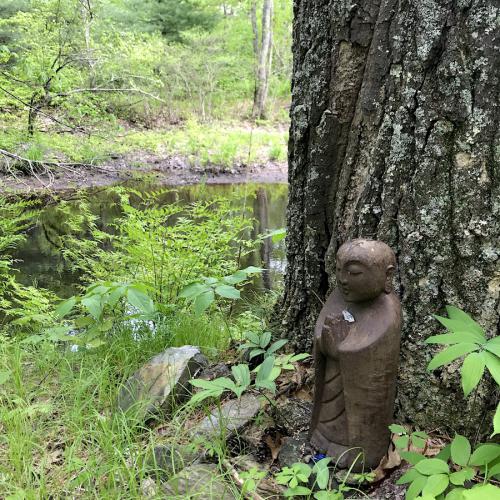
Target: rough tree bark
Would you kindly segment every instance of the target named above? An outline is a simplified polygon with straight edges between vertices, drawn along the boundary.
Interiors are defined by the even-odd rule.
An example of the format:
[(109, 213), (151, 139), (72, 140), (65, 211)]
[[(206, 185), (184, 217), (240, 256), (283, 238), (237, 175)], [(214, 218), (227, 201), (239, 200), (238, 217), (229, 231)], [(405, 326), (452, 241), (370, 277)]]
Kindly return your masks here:
[[(274, 3), (273, 0), (264, 0), (262, 11), (261, 42), (259, 47), (257, 42), (258, 62), (256, 72), (256, 78), (254, 102), (254, 118), (265, 118), (266, 107), (269, 85), (269, 81), (272, 63), (272, 23)], [(256, 34), (255, 11), (255, 2), (252, 3), (252, 23), (254, 34), (254, 52), (256, 48)]]
[[(311, 349), (312, 327), (326, 294), (335, 285), (334, 260), (337, 249), (347, 239), (355, 237), (380, 238), (396, 250), (399, 267), (396, 285), (404, 307), (404, 327), (398, 402), (399, 416), (427, 428), (437, 426), (470, 430), (494, 401), (486, 386), (474, 403), (464, 401), (457, 383), (458, 375), (448, 368), (429, 375), (425, 368), (434, 351), (422, 341), (441, 330), (430, 314), (442, 312), (444, 304), (454, 304), (466, 310), (484, 326), (490, 336), (498, 334), (500, 277), (499, 263), (500, 205), (499, 77), (500, 73), (499, 0), (294, 0), (294, 61), (289, 154), (288, 269), (282, 306), (284, 330), (301, 349)], [(471, 415), (469, 422), (463, 422), (466, 413)]]

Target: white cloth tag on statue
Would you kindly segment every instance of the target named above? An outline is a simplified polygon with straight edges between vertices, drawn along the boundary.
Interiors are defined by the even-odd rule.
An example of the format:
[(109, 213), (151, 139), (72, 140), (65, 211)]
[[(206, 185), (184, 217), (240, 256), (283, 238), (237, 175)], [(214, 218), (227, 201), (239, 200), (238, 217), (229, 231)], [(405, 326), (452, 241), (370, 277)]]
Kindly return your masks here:
[(350, 323), (351, 323), (355, 322), (355, 318), (353, 316), (349, 311), (345, 310), (343, 310), (342, 313), (344, 320)]

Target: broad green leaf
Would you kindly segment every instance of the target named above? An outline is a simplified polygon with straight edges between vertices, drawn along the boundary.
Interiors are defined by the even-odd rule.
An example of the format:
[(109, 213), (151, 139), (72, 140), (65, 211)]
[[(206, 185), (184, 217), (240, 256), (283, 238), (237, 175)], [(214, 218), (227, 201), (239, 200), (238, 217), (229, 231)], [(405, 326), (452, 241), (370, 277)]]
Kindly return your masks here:
[(444, 447), (441, 450), (435, 457), (436, 458), (438, 458), (446, 462), (450, 459), (451, 455), (451, 445), (449, 444)]
[(489, 342), (484, 346), (486, 350), (500, 358), (500, 344), (496, 343), (491, 343)]
[(456, 472), (455, 472), (450, 475), (450, 482), (455, 485), (459, 486), (463, 486), (465, 482), (471, 480), (475, 475), (475, 471), (471, 468), (465, 468), (461, 470)]
[(270, 355), (273, 354), (280, 349), (289, 342), (288, 341), (287, 339), (282, 339), (275, 342), (267, 349), (266, 354), (266, 355)]
[(464, 500), (463, 492), (466, 490), (463, 488), (456, 488), (447, 493), (445, 500)]
[(310, 354), (306, 353), (300, 353), (298, 354), (294, 355), (290, 358), (289, 362), (293, 363), (304, 360), (310, 357)]
[(467, 325), (468, 329), (480, 334), (484, 339), (484, 331), (482, 327), (466, 313), (460, 309), (454, 306), (448, 305), (446, 308), (448, 315), (451, 320), (460, 322), (465, 325)]
[(449, 364), (456, 359), (475, 350), (479, 349), (478, 344), (468, 343), (461, 343), (449, 347), (440, 352), (432, 359), (427, 368), (430, 371), (434, 370), (443, 365)]
[(215, 288), (215, 293), (225, 298), (234, 299), (239, 299), (240, 297), (240, 291), (235, 288), (235, 287), (228, 285), (220, 285)]
[(75, 297), (71, 297), (58, 305), (54, 312), (57, 317), (62, 319), (70, 313), (76, 304), (77, 302), (77, 298)]
[(199, 295), (204, 292), (208, 291), (208, 287), (204, 284), (198, 283), (200, 282), (196, 282), (188, 285), (180, 292), (179, 297), (181, 298), (185, 298), (190, 299), (195, 297)]
[(265, 358), (264, 362), (260, 365), (257, 375), (256, 380), (256, 382), (260, 382), (265, 380), (269, 380), (269, 375), (270, 377), (273, 367), (274, 369), (275, 358), (272, 356)]
[(95, 320), (99, 320), (100, 316), (102, 312), (102, 306), (101, 297), (98, 295), (93, 295), (89, 297), (84, 297), (81, 301), (82, 305), (87, 309), (89, 313)]
[(430, 476), (422, 492), (424, 496), (425, 495), (429, 495), (433, 497), (436, 497), (445, 491), (449, 484), (449, 479), (448, 474), (436, 474)]
[(262, 272), (263, 270), (263, 268), (252, 266), (250, 266), (246, 268), (241, 270), (242, 273), (249, 274), (257, 274)]
[(475, 486), (469, 490), (464, 490), (463, 495), (465, 500), (500, 500), (500, 488), (497, 487), (491, 484), (481, 484)]
[(264, 235), (264, 238), (268, 238), (271, 237), (273, 243), (277, 243), (285, 238), (287, 232), (285, 228), (281, 228), (281, 229), (274, 230)]
[(448, 345), (462, 343), (466, 342), (471, 343), (477, 343), (482, 344), (478, 340), (477, 334), (470, 332), (462, 331), (464, 332), (459, 332), (437, 335), (427, 338), (425, 342), (428, 344), (439, 344)]
[(276, 386), (275, 382), (268, 380), (261, 380), (255, 382), (255, 386), (258, 387), (266, 389), (272, 392), (273, 394), (276, 390)]
[(488, 478), (490, 478), (499, 474), (500, 474), (500, 463), (497, 464), (488, 469)]
[(426, 434), (424, 433), (412, 433), (411, 435), (411, 439), (412, 445), (416, 447), (417, 448), (424, 448), (426, 444), (427, 440), (427, 437), (423, 437), (418, 434)]
[(457, 319), (447, 318), (436, 315), (433, 317), (438, 320), (442, 325), (446, 327), (448, 331), (453, 332), (469, 331), (475, 333), (479, 342), (484, 342), (486, 340), (483, 329), (473, 320), (469, 318), (470, 321), (465, 321), (461, 319)]
[(107, 297), (107, 303), (112, 309), (118, 303), (120, 299), (124, 297), (126, 295), (127, 287), (123, 286), (117, 286), (112, 289)]
[(232, 367), (231, 369), (234, 377), (237, 384), (247, 387), (251, 383), (250, 371), (248, 365), (244, 364), (240, 364)]
[(9, 380), (10, 377), (12, 372), (9, 370), (2, 370), (4, 371), (0, 371), (0, 385), (4, 384), (5, 383)]
[(205, 283), (205, 284), (211, 286), (216, 284), (220, 282), (219, 281), (217, 278), (209, 277), (204, 279)]
[(330, 472), (328, 466), (332, 459), (328, 457), (323, 459), (322, 459), (315, 464), (312, 471), (316, 474), (316, 481), (319, 488), (323, 490), (327, 488), (329, 482)]
[(262, 349), (266, 348), (271, 340), (272, 335), (271, 333), (266, 331), (267, 332), (263, 332), (260, 338), (260, 342), (259, 344)]
[(413, 452), (408, 451), (408, 452), (404, 451), (400, 452), (400, 456), (405, 460), (411, 464), (414, 465), (418, 464), (420, 462), (425, 459), (425, 457), (419, 453)]
[(395, 446), (399, 449), (406, 449), (408, 446), (410, 438), (408, 435), (404, 435), (399, 437), (394, 440)]
[(454, 463), (463, 467), (467, 466), (471, 455), (471, 447), (470, 443), (467, 438), (457, 433), (451, 444), (451, 457)]
[(485, 465), (491, 462), (500, 456), (500, 445), (496, 444), (483, 444), (475, 450), (470, 458), (469, 462), (471, 465), (478, 466)]
[(491, 437), (495, 436), (496, 434), (500, 434), (500, 403), (497, 407), (494, 417), (493, 422), (494, 431)]
[(259, 355), (262, 354), (266, 353), (267, 352), (263, 349), (259, 348), (257, 349), (252, 349), (252, 350), (249, 355), (249, 360), (250, 360)]
[(484, 356), (480, 353), (473, 352), (464, 359), (461, 370), (461, 378), (464, 394), (466, 398), (479, 383), (484, 373), (485, 365)]
[(284, 496), (287, 497), (303, 496), (307, 496), (311, 494), (311, 490), (309, 488), (302, 486), (296, 486), (293, 488), (289, 488), (284, 492)]
[(201, 294), (196, 297), (194, 303), (194, 310), (196, 315), (201, 315), (213, 302), (215, 298), (214, 293), (211, 289)]
[(389, 429), (392, 433), (397, 434), (406, 434), (407, 432), (407, 431), (402, 425), (396, 424), (391, 424), (389, 427)]
[(255, 332), (250, 331), (245, 333), (246, 338), (251, 342), (257, 347), (260, 345), (260, 339), (259, 335)]
[(210, 390), (214, 389), (214, 386), (213, 381), (210, 381), (202, 379), (192, 379), (189, 381), (192, 386), (200, 388)]
[(90, 316), (83, 316), (76, 318), (74, 321), (76, 327), (79, 328), (84, 328), (92, 324), (94, 324), (95, 320)]
[(247, 274), (241, 271), (237, 271), (237, 272), (231, 275), (223, 277), (223, 281), (226, 283), (230, 285), (234, 285), (242, 282), (246, 280), (247, 278)]
[(98, 338), (97, 338), (90, 341), (85, 344), (88, 349), (98, 348), (106, 343), (105, 340)]
[(500, 359), (494, 355), (489, 352), (482, 352), (485, 360), (486, 366), (497, 384), (500, 386)]
[(156, 310), (154, 304), (152, 300), (148, 295), (134, 287), (130, 287), (127, 291), (127, 301), (134, 307), (140, 311), (145, 314), (153, 314)]
[(449, 468), (447, 463), (439, 459), (433, 458), (425, 459), (418, 462), (415, 466), (416, 470), (424, 475), (447, 474), (449, 473)]
[(423, 477), (415, 468), (411, 468), (397, 480), (396, 484), (400, 485), (405, 484), (412, 482), (417, 478), (419, 477)]
[(414, 499), (420, 494), (424, 487), (427, 482), (428, 478), (422, 475), (421, 475), (414, 480), (409, 487), (406, 492), (406, 497), (405, 495), (406, 500), (412, 500)]

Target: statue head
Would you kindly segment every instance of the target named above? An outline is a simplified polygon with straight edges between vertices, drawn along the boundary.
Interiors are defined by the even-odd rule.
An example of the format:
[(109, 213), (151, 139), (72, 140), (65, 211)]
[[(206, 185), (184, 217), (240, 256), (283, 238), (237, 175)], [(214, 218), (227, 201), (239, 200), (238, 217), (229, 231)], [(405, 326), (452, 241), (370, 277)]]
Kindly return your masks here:
[(341, 246), (337, 254), (336, 263), (336, 274), (338, 287), (344, 299), (348, 302), (360, 303), (374, 299), (383, 293), (391, 293), (393, 289), (392, 281), (396, 265), (396, 259), (394, 253), (389, 246), (380, 241), (361, 239), (355, 239), (347, 242)]

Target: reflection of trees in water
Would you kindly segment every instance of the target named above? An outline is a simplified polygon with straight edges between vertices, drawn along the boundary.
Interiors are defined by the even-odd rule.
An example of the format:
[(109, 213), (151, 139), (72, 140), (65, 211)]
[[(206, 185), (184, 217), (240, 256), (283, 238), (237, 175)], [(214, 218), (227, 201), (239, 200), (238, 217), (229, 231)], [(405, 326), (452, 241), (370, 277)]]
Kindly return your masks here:
[[(95, 223), (99, 229), (112, 234), (115, 230), (112, 225), (123, 213), (118, 202), (118, 196), (111, 188), (84, 191), (83, 196), (75, 195), (73, 200), (47, 206), (40, 214), (37, 224), (29, 231), (26, 243), (20, 246), (15, 253), (20, 280), (27, 285), (35, 282), (64, 296), (75, 293), (75, 287), (78, 283), (80, 277), (70, 270), (62, 255), (66, 239), (71, 235), (81, 240), (90, 239), (90, 230), (84, 222), (79, 230), (74, 222), (83, 216), (82, 199), (87, 205), (88, 213), (96, 217)], [(255, 239), (258, 235), (284, 225), (287, 191), (287, 185), (197, 185), (166, 190), (159, 198), (160, 205), (169, 205), (173, 203), (187, 204), (202, 200), (211, 200), (215, 197), (230, 197), (234, 199), (235, 210), (246, 210), (249, 218), (253, 216), (255, 222), (253, 230), (247, 233), (247, 237)], [(254, 265), (266, 267), (260, 282), (255, 284), (257, 288), (273, 289), (273, 270), (280, 267), (275, 264), (284, 258), (283, 244), (273, 245), (272, 240), (268, 237), (258, 249), (245, 257), (242, 261), (241, 266)], [(145, 183), (133, 186), (140, 191), (158, 191), (158, 186)], [(138, 206), (141, 202), (132, 195), (131, 203)], [(103, 248), (110, 248), (111, 242), (105, 241)], [(168, 224), (176, 223), (172, 218)]]
[[(255, 239), (259, 234), (263, 234), (267, 232), (269, 228), (269, 222), (268, 199), (267, 191), (261, 187), (256, 190), (256, 195), (254, 199), (254, 217), (256, 220), (253, 237)], [(264, 268), (262, 275), (263, 284), (265, 289), (270, 290), (272, 289), (271, 263), (271, 256), (273, 248), (272, 238), (264, 238), (259, 248), (260, 258)]]

